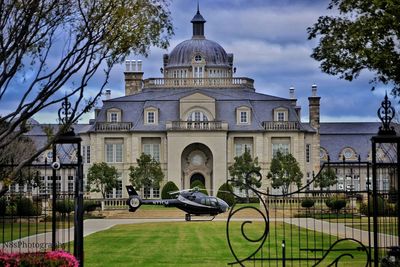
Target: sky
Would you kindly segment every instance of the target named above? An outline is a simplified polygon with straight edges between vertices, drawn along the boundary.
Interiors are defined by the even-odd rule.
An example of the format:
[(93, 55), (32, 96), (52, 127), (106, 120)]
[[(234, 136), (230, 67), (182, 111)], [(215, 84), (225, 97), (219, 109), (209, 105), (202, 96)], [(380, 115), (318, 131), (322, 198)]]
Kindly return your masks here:
[[(312, 50), (317, 44), (318, 40), (307, 40), (307, 28), (313, 25), (321, 15), (332, 14), (332, 10), (327, 10), (329, 0), (199, 0), (200, 12), (206, 20), (205, 29), (206, 38), (217, 42), (229, 53), (234, 53), (234, 66), (237, 70), (235, 77), (248, 77), (254, 79), (256, 92), (282, 97), (289, 97), (289, 87), (294, 86), (298, 103), (302, 108), (302, 121), (308, 121), (308, 98), (311, 94), (311, 86), (315, 83), (318, 87), (318, 94), (321, 98), (321, 122), (342, 121), (378, 121), (376, 114), (385, 93), (386, 88), (378, 84), (376, 90), (372, 92), (369, 81), (372, 77), (371, 73), (363, 72), (358, 79), (352, 82), (341, 80), (337, 77), (322, 73), (319, 67), (319, 63), (310, 57)], [(196, 12), (197, 0), (172, 0), (170, 7), (171, 14), (176, 34), (172, 37), (170, 47), (166, 50), (152, 48), (149, 57), (145, 57), (133, 55), (126, 59), (143, 60), (144, 78), (161, 77), (162, 58), (163, 54), (171, 52), (176, 45), (192, 37), (192, 26), (190, 21)], [(112, 97), (124, 96), (123, 64), (114, 67), (109, 83), (106, 87), (112, 91)], [(47, 110), (33, 117), (40, 122), (56, 122), (55, 111)], [(89, 95), (99, 90), (95, 80), (89, 85), (87, 91)], [(93, 114), (88, 114), (80, 121), (86, 124)], [(391, 103), (397, 103), (396, 99)], [(102, 75), (100, 71), (97, 75)]]

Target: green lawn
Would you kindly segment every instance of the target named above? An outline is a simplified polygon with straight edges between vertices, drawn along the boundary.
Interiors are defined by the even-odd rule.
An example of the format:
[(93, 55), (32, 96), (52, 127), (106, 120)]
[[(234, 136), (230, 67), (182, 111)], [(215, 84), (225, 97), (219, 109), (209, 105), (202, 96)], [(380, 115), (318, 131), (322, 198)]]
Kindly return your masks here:
[[(85, 266), (197, 266), (225, 266), (235, 260), (229, 249), (226, 237), (226, 222), (177, 222), (175, 223), (154, 223), (123, 225), (116, 226), (108, 230), (93, 234), (85, 238)], [(282, 253), (281, 243), (284, 235), (286, 238), (286, 257), (307, 258), (321, 257), (324, 252), (320, 251), (316, 253), (305, 248), (322, 248), (327, 249), (336, 239), (312, 231), (291, 227), (287, 224), (277, 223), (270, 223), (271, 232), (264, 245), (262, 255), (258, 253), (257, 257), (281, 257)], [(239, 258), (245, 257), (255, 250), (259, 243), (246, 242), (241, 234), (241, 223), (233, 221), (230, 225), (232, 244)], [(343, 256), (344, 264), (338, 266), (365, 266), (366, 258), (361, 251), (345, 251), (354, 255), (354, 260)], [(328, 266), (335, 258), (344, 252), (339, 249), (357, 249), (358, 245), (347, 241), (335, 247), (337, 251), (330, 253), (328, 259), (319, 266)], [(244, 228), (248, 238), (256, 239), (262, 234), (264, 225), (260, 223), (246, 224)], [(287, 262), (287, 266), (311, 266), (315, 261), (307, 262), (297, 260), (293, 262)], [(281, 266), (281, 261), (272, 261), (269, 263), (264, 261), (263, 266)], [(245, 266), (261, 266), (261, 262), (253, 263), (246, 262)]]
[[(32, 223), (24, 222), (21, 223), (17, 222), (13, 223), (13, 224), (0, 221), (0, 243), (7, 242), (13, 240), (19, 239), (24, 237), (38, 234), (46, 232), (51, 232), (52, 228), (52, 222), (30, 222)], [(73, 222), (68, 223), (66, 222), (58, 222), (57, 228), (59, 229), (64, 228), (73, 227)]]

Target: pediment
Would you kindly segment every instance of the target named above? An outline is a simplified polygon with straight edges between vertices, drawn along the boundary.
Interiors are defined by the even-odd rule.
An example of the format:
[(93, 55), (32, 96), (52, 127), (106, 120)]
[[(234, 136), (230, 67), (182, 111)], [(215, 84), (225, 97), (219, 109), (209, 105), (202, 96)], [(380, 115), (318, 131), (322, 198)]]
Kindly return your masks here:
[(181, 98), (180, 101), (181, 102), (214, 102), (215, 100), (215, 99), (204, 94), (197, 92), (192, 94), (191, 94), (187, 96)]

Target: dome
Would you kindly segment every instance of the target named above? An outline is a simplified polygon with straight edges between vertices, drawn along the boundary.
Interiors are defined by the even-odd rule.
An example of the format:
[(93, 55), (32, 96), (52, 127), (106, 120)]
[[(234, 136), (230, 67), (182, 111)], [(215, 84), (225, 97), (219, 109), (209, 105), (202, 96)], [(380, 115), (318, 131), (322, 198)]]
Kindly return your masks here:
[(231, 65), (228, 55), (222, 46), (215, 42), (204, 38), (192, 38), (192, 39), (184, 41), (176, 46), (169, 55), (168, 62), (165, 67), (182, 67), (191, 66), (193, 58), (197, 55), (203, 57), (206, 62), (206, 66), (225, 67), (230, 67)]

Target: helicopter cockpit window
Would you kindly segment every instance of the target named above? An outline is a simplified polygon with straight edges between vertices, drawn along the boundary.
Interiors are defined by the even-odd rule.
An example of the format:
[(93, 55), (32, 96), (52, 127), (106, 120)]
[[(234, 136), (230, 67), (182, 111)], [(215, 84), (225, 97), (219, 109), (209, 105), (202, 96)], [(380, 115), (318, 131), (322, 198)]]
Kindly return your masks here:
[(217, 199), (212, 197), (206, 197), (201, 199), (201, 204), (209, 206), (216, 207), (218, 202), (217, 203)]
[(216, 207), (217, 205), (217, 199), (213, 198), (210, 198), (210, 203), (212, 207)]

